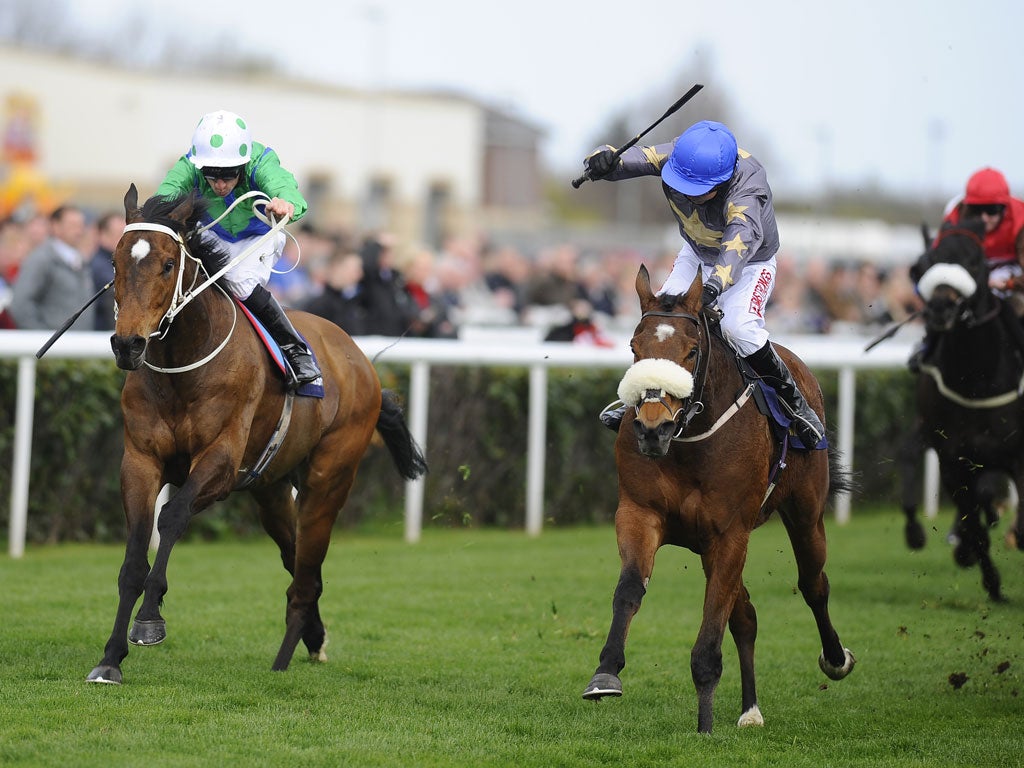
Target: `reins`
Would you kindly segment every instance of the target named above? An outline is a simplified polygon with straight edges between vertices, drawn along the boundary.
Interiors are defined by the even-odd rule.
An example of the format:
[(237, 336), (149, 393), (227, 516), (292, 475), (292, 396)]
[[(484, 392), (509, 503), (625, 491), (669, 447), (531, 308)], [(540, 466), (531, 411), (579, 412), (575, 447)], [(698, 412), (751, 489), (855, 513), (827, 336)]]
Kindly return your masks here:
[[(144, 364), (154, 371), (171, 374), (182, 373), (197, 369), (214, 359), (228, 344), (236, 327), (238, 312), (234, 301), (216, 281), (240, 262), (249, 257), (270, 238), (283, 229), (289, 219), (285, 217), (277, 221), (255, 208), (261, 204), (265, 207), (270, 200), (263, 192), (251, 191), (240, 196), (219, 216), (208, 224), (195, 230), (194, 234), (199, 235), (216, 225), (244, 200), (255, 197), (260, 198), (253, 203), (253, 214), (271, 228), (247, 248), (197, 286), (200, 275), (206, 273), (203, 263), (189, 252), (185, 239), (175, 230), (159, 223), (139, 222), (126, 225), (123, 232), (150, 231), (164, 234), (172, 238), (179, 246), (179, 265), (175, 288), (170, 305), (158, 324), (158, 329), (150, 334), (150, 338), (165, 339), (173, 322), (183, 309), (208, 288), (214, 285), (227, 299), (234, 312), (231, 327), (222, 341), (213, 351), (198, 361), (181, 367), (165, 368), (153, 365), (144, 359)], [(193, 261), (196, 265), (191, 284), (187, 289), (183, 288), (186, 259)], [(285, 234), (298, 244), (290, 233), (284, 230)]]

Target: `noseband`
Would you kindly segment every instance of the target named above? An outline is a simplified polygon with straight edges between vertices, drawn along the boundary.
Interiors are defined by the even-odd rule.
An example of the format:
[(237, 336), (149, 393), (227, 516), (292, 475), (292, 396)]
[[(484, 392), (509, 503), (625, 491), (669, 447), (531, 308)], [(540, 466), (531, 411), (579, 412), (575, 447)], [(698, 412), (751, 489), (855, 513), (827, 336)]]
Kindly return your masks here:
[[(703, 312), (696, 316), (691, 314), (652, 310), (642, 313), (640, 320), (654, 317), (691, 320), (696, 326), (698, 336), (697, 357), (694, 367), (694, 379), (696, 383), (692, 393), (683, 400), (682, 407), (673, 413), (667, 402), (660, 395), (652, 399), (646, 399), (641, 402), (660, 402), (671, 415), (671, 420), (680, 424), (672, 439), (678, 439), (689, 425), (693, 418), (702, 413), (705, 407), (702, 398), (710, 364), (711, 341), (707, 317)], [(707, 349), (706, 357), (702, 344), (706, 338)], [(639, 414), (639, 403), (635, 406), (637, 415)]]

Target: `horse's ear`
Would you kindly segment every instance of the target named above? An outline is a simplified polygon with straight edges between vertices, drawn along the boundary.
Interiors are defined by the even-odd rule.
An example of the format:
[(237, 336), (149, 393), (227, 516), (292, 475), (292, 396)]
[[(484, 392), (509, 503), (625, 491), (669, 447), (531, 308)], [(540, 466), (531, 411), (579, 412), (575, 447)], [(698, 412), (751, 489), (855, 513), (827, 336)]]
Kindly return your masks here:
[(138, 192), (133, 182), (126, 193), (124, 198), (125, 214), (126, 223), (138, 222), (141, 218), (141, 213), (138, 207)]
[(642, 309), (649, 305), (655, 298), (651, 286), (649, 273), (645, 265), (641, 263), (636, 280), (635, 285)]
[(699, 312), (701, 305), (701, 300), (703, 289), (703, 278), (702, 269), (698, 267), (690, 286), (680, 302), (688, 311), (695, 313)]

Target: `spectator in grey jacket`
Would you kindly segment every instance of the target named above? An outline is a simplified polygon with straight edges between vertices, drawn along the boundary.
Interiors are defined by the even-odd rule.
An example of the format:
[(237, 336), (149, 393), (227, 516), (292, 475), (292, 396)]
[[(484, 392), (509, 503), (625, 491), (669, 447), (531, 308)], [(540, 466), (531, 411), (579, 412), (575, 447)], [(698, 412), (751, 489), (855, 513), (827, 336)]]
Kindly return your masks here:
[[(26, 256), (12, 288), (12, 296), (9, 311), (18, 329), (55, 330), (92, 298), (93, 292), (91, 275), (81, 248), (86, 245), (86, 219), (82, 210), (72, 205), (62, 205), (50, 215), (50, 237)], [(93, 329), (94, 315), (85, 312), (69, 330), (88, 331)]]

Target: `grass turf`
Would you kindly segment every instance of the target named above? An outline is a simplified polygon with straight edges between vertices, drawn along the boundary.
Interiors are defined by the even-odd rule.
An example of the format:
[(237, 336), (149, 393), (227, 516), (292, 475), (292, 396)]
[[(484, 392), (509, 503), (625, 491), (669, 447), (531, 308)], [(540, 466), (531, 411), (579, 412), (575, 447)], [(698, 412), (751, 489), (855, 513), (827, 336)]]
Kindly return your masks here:
[(689, 674), (689, 651), (699, 627), (703, 580), (698, 557), (684, 550), (662, 549), (647, 594), (629, 635), (623, 698), (589, 703), (581, 699), (607, 632), (618, 563), (612, 528), (549, 529), (534, 540), (516, 531), (428, 530), (418, 545), (404, 544), (399, 533), (337, 534), (325, 564), (321, 608), (330, 638), (327, 665), (306, 662), (301, 644), (289, 672), (268, 671), (283, 634), (284, 596), (288, 578), (270, 541), (180, 544), (172, 555), (164, 610), (169, 639), (157, 648), (132, 648), (123, 665), (124, 686), (89, 685), (83, 678), (98, 661), (113, 619), (121, 547), (74, 545), (30, 549), (20, 561), (0, 557), (0, 764), (29, 766), (198, 765), (495, 766), (947, 766), (1019, 764), (1024, 642), (1024, 554), (1005, 549), (999, 530), (992, 540), (1009, 603), (994, 606), (986, 598), (977, 569), (960, 571), (943, 539), (949, 516), (933, 523), (927, 548), (911, 553), (902, 543), (902, 518), (895, 513), (857, 514), (847, 527), (829, 526), (832, 621), (859, 661), (851, 677), (832, 683), (816, 667), (820, 646), (811, 616), (796, 588), (795, 564), (782, 526), (774, 520), (753, 535), (745, 575), (759, 617), (758, 690), (766, 727), (740, 730), (738, 664), (730, 636), (723, 642), (724, 675), (716, 697), (714, 734), (696, 735), (696, 700)]

